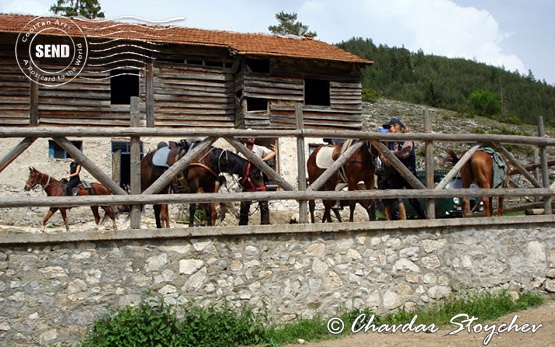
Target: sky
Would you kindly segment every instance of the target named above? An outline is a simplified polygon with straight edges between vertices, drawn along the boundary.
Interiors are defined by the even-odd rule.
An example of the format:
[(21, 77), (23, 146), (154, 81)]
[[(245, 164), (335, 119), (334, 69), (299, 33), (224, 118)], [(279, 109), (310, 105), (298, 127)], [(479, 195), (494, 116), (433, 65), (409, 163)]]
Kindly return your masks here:
[[(170, 24), (196, 28), (254, 33), (269, 33), (268, 26), (278, 24), (275, 15), (280, 12), (297, 13), (299, 21), (308, 26), (309, 30), (317, 33), (316, 39), (335, 44), (355, 37), (370, 39), (377, 45), (383, 44), (392, 47), (403, 47), (415, 53), (420, 49), (425, 53), (454, 58), (463, 58), (500, 67), (512, 72), (517, 71), (522, 75), (528, 75), (530, 70), (536, 79), (555, 86), (555, 67), (552, 62), (555, 55), (555, 25), (552, 18), (555, 13), (555, 1), (549, 0), (344, 0), (170, 0), (98, 0), (108, 20), (124, 16), (133, 16), (148, 20), (164, 21), (179, 18)], [(55, 0), (0, 0), (0, 12), (45, 15)]]

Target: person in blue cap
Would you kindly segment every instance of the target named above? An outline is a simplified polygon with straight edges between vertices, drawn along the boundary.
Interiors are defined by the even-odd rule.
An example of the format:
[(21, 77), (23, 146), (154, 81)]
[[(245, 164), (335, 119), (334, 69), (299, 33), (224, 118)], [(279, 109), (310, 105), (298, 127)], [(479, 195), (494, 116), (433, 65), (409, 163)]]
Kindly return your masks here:
[[(416, 159), (414, 141), (410, 140), (394, 142), (388, 142), (387, 145), (391, 151), (407, 168), (410, 172), (416, 175)], [(392, 171), (386, 183), (386, 188), (391, 189), (413, 189), (410, 185), (398, 171), (392, 168)], [(392, 133), (405, 133), (410, 131), (410, 129), (404, 125), (400, 119), (394, 117), (387, 122), (382, 127)], [(408, 200), (420, 219), (425, 219), (426, 217), (425, 211), (419, 200), (413, 198)], [(392, 211), (391, 214), (392, 219), (397, 220), (399, 219), (399, 203), (398, 199), (389, 199), (386, 203), (391, 204)], [(388, 165), (387, 161), (383, 162)]]

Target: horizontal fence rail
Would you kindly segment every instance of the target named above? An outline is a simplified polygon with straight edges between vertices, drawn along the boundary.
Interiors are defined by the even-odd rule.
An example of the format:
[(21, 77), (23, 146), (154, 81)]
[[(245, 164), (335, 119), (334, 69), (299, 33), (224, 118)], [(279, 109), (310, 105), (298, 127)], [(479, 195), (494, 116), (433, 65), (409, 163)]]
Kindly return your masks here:
[(404, 197), (428, 198), (471, 197), (483, 196), (502, 197), (519, 197), (523, 196), (534, 197), (550, 196), (554, 194), (554, 189), (534, 188), (506, 189), (476, 189), (437, 190), (433, 189), (409, 190), (405, 189), (397, 190), (392, 189), (382, 190), (332, 191), (290, 191), (231, 193), (169, 194), (86, 196), (64, 197), (16, 198), (0, 201), (0, 208), (33, 206), (42, 207), (57, 207), (103, 205), (126, 204), (188, 203), (232, 202), (241, 201), (297, 200), (327, 199), (350, 200), (389, 199)]

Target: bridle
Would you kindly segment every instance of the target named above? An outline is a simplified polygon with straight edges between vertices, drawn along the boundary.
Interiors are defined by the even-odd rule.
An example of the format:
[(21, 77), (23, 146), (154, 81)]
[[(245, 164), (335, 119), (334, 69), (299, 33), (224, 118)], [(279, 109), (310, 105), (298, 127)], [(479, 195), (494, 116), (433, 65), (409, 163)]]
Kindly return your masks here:
[[(32, 185), (27, 181), (25, 187), (28, 187), (29, 191), (31, 189), (34, 189), (36, 186), (41, 185), (43, 189), (46, 189), (51, 183), (51, 176), (43, 174), (44, 173), (38, 173), (34, 175), (36, 176), (32, 183)], [(42, 180), (43, 182), (44, 176), (47, 176), (48, 178), (46, 184), (43, 185)]]
[(241, 179), (240, 184), (245, 188), (247, 192), (262, 191), (266, 191), (266, 186), (256, 187), (255, 186), (250, 177), (252, 164), (248, 161), (247, 164), (244, 177)]

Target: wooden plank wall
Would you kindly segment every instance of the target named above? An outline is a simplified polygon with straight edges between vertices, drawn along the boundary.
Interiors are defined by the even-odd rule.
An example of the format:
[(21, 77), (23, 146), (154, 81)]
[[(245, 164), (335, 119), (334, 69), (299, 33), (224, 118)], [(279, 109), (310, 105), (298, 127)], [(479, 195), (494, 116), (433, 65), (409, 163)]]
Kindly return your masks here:
[[(294, 102), (303, 102), (304, 94), (304, 80), (245, 75), (244, 79), (244, 96), (268, 99), (269, 111), (247, 111), (244, 107), (238, 109), (238, 124), (246, 128), (282, 127), (292, 129), (296, 127), (295, 109)], [(330, 82), (330, 106), (323, 106), (303, 105), (304, 128), (339, 128), (357, 130), (361, 128), (362, 120), (361, 83)]]
[(180, 127), (184, 126), (193, 127), (234, 128), (234, 118), (235, 104), (233, 98), (233, 76), (230, 69), (190, 64), (177, 65), (174, 63), (157, 61), (154, 65), (154, 81), (155, 127)]
[[(109, 73), (103, 72), (101, 68), (87, 67), (73, 80), (63, 85), (52, 88), (39, 86), (39, 117), (41, 126), (51, 125), (60, 126), (66, 125), (77, 126), (130, 126), (130, 105), (111, 105), (110, 82)], [(144, 95), (144, 78), (140, 78), (140, 95)]]
[(30, 125), (30, 86), (31, 82), (23, 73), (17, 64), (13, 50), (13, 45), (9, 50), (2, 44), (0, 52), (0, 126), (26, 126)]

